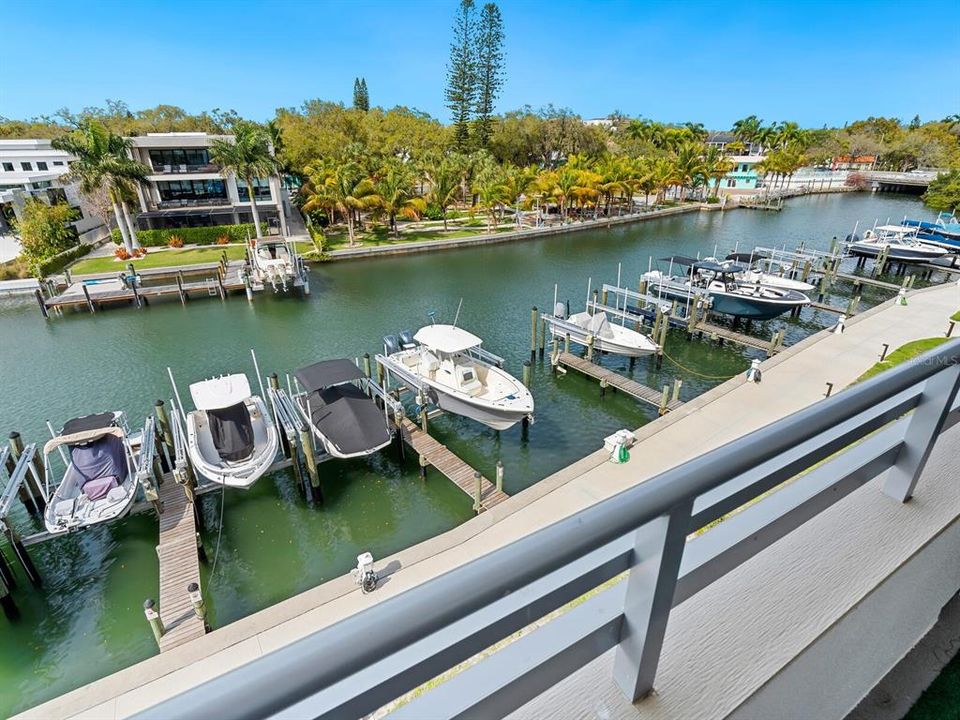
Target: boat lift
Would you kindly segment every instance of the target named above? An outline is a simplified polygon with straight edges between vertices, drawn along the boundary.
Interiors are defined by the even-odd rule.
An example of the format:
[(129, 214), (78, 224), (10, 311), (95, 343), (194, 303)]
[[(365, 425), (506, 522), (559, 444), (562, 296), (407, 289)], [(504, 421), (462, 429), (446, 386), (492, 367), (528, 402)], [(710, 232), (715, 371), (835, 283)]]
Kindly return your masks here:
[(289, 260), (282, 261), (282, 266), (276, 273), (264, 268), (258, 263), (256, 255), (257, 248), (247, 230), (246, 256), (248, 273), (250, 277), (252, 290), (256, 291), (263, 290), (268, 282), (275, 293), (288, 292), (291, 286), (295, 288), (300, 288), (305, 296), (310, 295), (309, 276), (305, 260), (296, 248), (296, 242), (290, 238), (264, 238), (259, 241), (264, 244), (273, 243), (283, 244)]

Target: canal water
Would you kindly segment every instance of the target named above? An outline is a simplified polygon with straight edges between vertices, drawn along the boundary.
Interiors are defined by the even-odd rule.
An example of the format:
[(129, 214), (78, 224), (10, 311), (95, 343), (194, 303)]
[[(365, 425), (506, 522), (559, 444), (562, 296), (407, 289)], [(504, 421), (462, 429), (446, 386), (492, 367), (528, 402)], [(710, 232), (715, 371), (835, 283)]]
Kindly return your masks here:
[[(263, 371), (283, 374), (319, 359), (356, 356), (381, 350), (383, 335), (427, 324), (429, 311), (450, 322), (462, 297), (460, 325), (480, 336), (517, 377), (529, 352), (530, 306), (551, 307), (555, 283), (574, 311), (582, 309), (588, 284), (615, 283), (620, 262), (624, 284), (634, 288), (649, 259), (675, 253), (706, 256), (759, 245), (829, 247), (832, 236), (844, 237), (856, 223), (927, 214), (917, 200), (903, 196), (854, 195), (793, 198), (782, 213), (740, 210), (727, 213), (693, 213), (613, 228), (448, 252), (327, 264), (312, 268), (310, 299), (275, 297), (266, 291), (250, 305), (241, 297), (155, 304), (145, 310), (117, 309), (92, 316), (78, 313), (44, 322), (32, 301), (0, 299), (0, 431), (19, 430), (27, 441), (43, 444), (48, 419), (57, 427), (72, 416), (114, 409), (126, 410), (133, 425), (140, 425), (156, 399), (172, 395), (164, 368), (171, 367), (184, 393), (189, 383), (216, 374), (245, 371), (254, 382), (249, 350), (255, 347)], [(306, 504), (287, 472), (264, 478), (249, 492), (212, 493), (202, 498), (207, 553), (218, 556), (214, 573), (204, 565), (204, 587), (213, 627), (223, 625), (346, 572), (365, 549), (379, 558), (452, 528), (471, 517), (471, 499), (434, 471), (421, 483), (414, 457), (401, 464), (391, 450), (365, 460), (322, 464), (323, 507)], [(157, 651), (142, 609), (144, 598), (157, 598), (156, 519), (144, 514), (31, 548), (45, 588), (32, 591), (24, 579), (14, 593), (22, 615), (16, 623), (0, 619), (0, 717), (28, 707), (149, 657)], [(504, 463), (506, 491), (514, 494), (599, 447), (604, 437), (620, 428), (635, 428), (655, 418), (655, 410), (612, 392), (601, 400), (597, 384), (572, 372), (557, 379), (539, 362), (532, 373), (537, 419), (524, 441), (519, 426), (500, 434), (458, 417), (437, 418), (431, 432), (490, 478), (498, 459)], [(681, 397), (688, 400), (743, 370), (761, 353), (700, 341), (687, 342), (679, 331), (672, 331), (665, 347), (670, 358), (658, 372), (647, 359), (636, 362), (632, 377), (655, 388), (682, 377)], [(836, 321), (834, 315), (806, 310), (801, 318), (755, 324), (751, 332), (768, 339), (775, 330), (785, 327), (788, 345)], [(890, 291), (864, 288), (861, 309), (890, 298)], [(840, 282), (830, 303), (845, 306), (852, 288)], [(15, 518), (23, 535), (36, 527), (20, 508)], [(604, 364), (629, 374), (627, 363), (607, 357)]]

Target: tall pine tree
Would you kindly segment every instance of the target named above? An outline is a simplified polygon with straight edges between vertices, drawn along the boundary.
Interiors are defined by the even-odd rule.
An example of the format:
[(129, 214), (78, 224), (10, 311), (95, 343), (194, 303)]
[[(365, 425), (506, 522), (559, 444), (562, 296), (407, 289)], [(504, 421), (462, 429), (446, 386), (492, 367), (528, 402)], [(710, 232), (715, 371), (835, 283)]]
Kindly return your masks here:
[(504, 35), (501, 15), (498, 6), (493, 3), (488, 3), (482, 8), (477, 36), (476, 114), (477, 118), (476, 127), (477, 140), (480, 147), (486, 147), (492, 128), (492, 118), (495, 102), (503, 85), (505, 73), (504, 66)]
[(450, 49), (450, 57), (447, 68), (447, 87), (445, 93), (447, 107), (451, 110), (455, 142), (458, 151), (466, 151), (469, 141), (469, 123), (477, 97), (477, 41), (476, 21), (474, 13), (474, 0), (461, 0), (453, 27), (454, 37)]
[(361, 110), (365, 112), (369, 110), (369, 97), (365, 80), (364, 78), (355, 78), (353, 93), (353, 105), (354, 109)]

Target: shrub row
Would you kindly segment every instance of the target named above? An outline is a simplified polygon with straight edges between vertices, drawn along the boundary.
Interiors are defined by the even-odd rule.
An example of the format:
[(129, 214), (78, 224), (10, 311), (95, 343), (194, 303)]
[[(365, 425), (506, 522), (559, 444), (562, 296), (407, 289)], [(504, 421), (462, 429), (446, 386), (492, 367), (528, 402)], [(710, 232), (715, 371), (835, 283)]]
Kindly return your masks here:
[(90, 252), (93, 246), (85, 244), (80, 244), (43, 261), (39, 262), (34, 265), (34, 273), (37, 277), (42, 278), (61, 271), (69, 264), (77, 259), (86, 255)]
[[(145, 230), (137, 230), (137, 238), (140, 244), (145, 247), (158, 247), (167, 246), (170, 238), (174, 236), (182, 238), (184, 244), (209, 245), (216, 244), (221, 235), (229, 237), (231, 242), (245, 242), (248, 234), (251, 238), (255, 236), (255, 226), (251, 223), (244, 224)], [(113, 242), (121, 246), (122, 240), (119, 230), (113, 229), (112, 236)], [(266, 225), (261, 223), (263, 234), (267, 232)]]

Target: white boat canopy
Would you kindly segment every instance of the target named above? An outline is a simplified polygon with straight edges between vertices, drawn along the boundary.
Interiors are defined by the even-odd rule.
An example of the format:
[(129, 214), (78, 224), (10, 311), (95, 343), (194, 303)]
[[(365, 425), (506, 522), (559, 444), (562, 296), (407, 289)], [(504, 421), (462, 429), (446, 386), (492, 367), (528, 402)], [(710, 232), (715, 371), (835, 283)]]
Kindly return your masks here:
[(482, 339), (460, 328), (450, 325), (443, 325), (437, 324), (423, 327), (414, 335), (414, 339), (428, 348), (443, 353), (451, 354), (461, 352), (481, 345)]
[(911, 234), (915, 234), (918, 228), (895, 225), (883, 225), (875, 228), (875, 232), (882, 232), (902, 235)]
[(251, 396), (251, 391), (246, 375), (239, 373), (201, 381), (190, 385), (189, 389), (196, 408), (200, 410), (212, 410), (228, 408), (243, 402)]
[(49, 454), (58, 447), (65, 445), (73, 445), (97, 440), (108, 435), (112, 435), (122, 439), (124, 436), (124, 429), (114, 426), (103, 428), (86, 430), (65, 435), (61, 435), (51, 439), (44, 445), (44, 454)]

